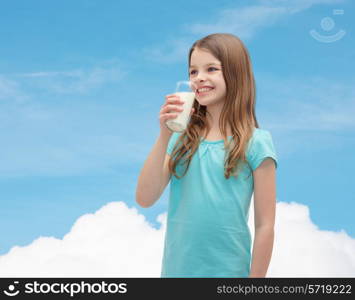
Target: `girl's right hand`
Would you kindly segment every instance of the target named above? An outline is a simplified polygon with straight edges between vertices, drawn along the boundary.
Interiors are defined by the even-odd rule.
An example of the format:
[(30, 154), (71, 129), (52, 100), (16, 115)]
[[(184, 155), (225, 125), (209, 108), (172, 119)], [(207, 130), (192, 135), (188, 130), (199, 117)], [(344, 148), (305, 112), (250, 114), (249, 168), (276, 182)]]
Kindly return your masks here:
[[(182, 106), (184, 102), (182, 100), (178, 95), (174, 94), (170, 94), (170, 95), (165, 96), (166, 101), (165, 102), (162, 106), (160, 112), (159, 118), (160, 124), (161, 135), (167, 136), (171, 136), (173, 132), (167, 127), (165, 123), (167, 120), (176, 118), (178, 114), (182, 111), (183, 111), (183, 107)], [(192, 108), (190, 113), (194, 113), (194, 108)]]

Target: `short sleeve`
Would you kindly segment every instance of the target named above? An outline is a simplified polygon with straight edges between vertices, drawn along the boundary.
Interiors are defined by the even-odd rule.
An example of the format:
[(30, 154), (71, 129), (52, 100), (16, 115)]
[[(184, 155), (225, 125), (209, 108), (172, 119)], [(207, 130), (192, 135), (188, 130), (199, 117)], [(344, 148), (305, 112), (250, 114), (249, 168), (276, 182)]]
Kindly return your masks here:
[(251, 166), (253, 171), (258, 168), (259, 165), (268, 157), (273, 159), (275, 163), (275, 168), (277, 168), (278, 161), (276, 154), (274, 146), (270, 132), (266, 130), (261, 130), (259, 129), (258, 133), (253, 136), (247, 156), (249, 162)]
[(180, 135), (181, 134), (177, 132), (173, 132), (173, 133), (170, 137), (169, 142), (167, 148), (167, 155), (168, 153), (171, 157), (171, 155), (173, 151), (173, 149)]

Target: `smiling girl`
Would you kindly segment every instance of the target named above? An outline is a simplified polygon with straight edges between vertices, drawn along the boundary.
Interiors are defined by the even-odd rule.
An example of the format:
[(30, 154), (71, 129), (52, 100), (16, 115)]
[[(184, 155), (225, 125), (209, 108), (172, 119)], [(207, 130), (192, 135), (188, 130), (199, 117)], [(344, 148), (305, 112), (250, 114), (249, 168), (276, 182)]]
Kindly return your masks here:
[[(194, 85), (195, 98), (188, 127), (183, 133), (171, 132), (165, 125), (166, 120), (176, 117), (176, 113), (181, 111), (182, 100), (176, 95), (166, 95), (166, 101), (160, 111), (160, 134), (139, 175), (135, 201), (143, 207), (151, 207), (159, 198), (170, 181), (170, 193), (161, 277), (265, 277), (270, 261), (273, 247), (276, 198), (276, 178), (277, 159), (270, 131), (260, 129), (255, 114), (255, 85), (249, 53), (239, 38), (230, 34), (211, 34), (195, 42), (190, 49), (188, 59), (189, 79)], [(253, 248), (251, 253), (251, 236), (248, 224), (249, 211), (252, 194), (254, 194), (254, 210), (255, 230)]]

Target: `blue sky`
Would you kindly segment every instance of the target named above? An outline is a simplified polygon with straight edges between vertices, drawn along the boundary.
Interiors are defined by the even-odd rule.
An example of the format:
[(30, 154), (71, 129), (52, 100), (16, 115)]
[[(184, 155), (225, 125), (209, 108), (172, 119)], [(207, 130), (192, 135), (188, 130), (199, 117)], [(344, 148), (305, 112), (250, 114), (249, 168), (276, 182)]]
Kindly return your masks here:
[[(309, 1), (136, 1), (37, 1), (9, 1), (0, 3), (0, 138), (2, 142), (0, 172), (0, 255), (6, 254), (13, 246), (25, 246), (40, 236), (63, 237), (80, 216), (96, 211), (109, 202), (123, 201), (130, 207), (136, 207), (154, 226), (158, 226), (156, 217), (167, 210), (168, 187), (158, 202), (149, 209), (140, 208), (135, 202), (135, 189), (139, 173), (159, 133), (158, 113), (166, 95), (174, 91), (176, 82), (187, 78), (187, 54), (192, 42), (211, 33), (228, 32), (237, 35), (243, 40), (251, 55), (257, 86), (257, 100), (256, 111), (260, 127), (271, 132), (279, 161), (277, 173), (277, 200), (281, 202), (295, 202), (308, 206), (311, 220), (321, 230), (338, 232), (342, 230), (355, 238), (355, 223), (353, 214), (355, 210), (354, 167), (355, 130), (354, 25), (351, 15), (355, 7), (352, 1), (315, 0)], [(316, 39), (309, 34), (313, 28), (324, 36), (331, 36), (344, 29), (345, 36), (328, 44)]]

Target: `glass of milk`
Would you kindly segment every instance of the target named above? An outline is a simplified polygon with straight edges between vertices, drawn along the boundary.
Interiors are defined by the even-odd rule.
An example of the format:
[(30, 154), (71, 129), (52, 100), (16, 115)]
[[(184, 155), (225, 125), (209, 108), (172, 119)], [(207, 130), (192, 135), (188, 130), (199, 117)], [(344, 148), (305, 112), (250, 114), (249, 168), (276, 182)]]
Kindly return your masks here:
[(186, 129), (191, 117), (190, 115), (191, 111), (195, 98), (195, 94), (192, 89), (192, 81), (178, 81), (177, 84), (175, 94), (179, 96), (181, 100), (185, 102), (182, 106), (183, 111), (176, 113), (178, 114), (176, 118), (167, 120), (166, 125), (171, 131), (180, 132), (184, 131)]

